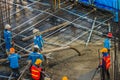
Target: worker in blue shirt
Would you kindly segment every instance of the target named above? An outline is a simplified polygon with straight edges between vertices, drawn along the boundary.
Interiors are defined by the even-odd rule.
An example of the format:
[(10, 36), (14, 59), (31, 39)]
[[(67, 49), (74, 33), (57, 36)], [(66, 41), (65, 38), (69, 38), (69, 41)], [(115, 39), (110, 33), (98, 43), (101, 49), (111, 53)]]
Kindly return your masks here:
[(8, 24), (5, 25), (4, 36), (5, 43), (6, 51), (7, 55), (12, 45), (12, 35), (11, 30), (10, 32), (11, 26)]
[(8, 60), (10, 63), (10, 68), (12, 69), (13, 75), (14, 76), (18, 78), (20, 74), (19, 71), (19, 62), (18, 62), (21, 57), (21, 56), (16, 53), (15, 54), (15, 49), (14, 48), (10, 48), (10, 54), (7, 59), (8, 59)]
[(34, 51), (29, 54), (28, 59), (29, 60), (31, 60), (32, 65), (35, 63), (36, 59), (42, 59), (40, 60), (44, 61), (44, 56), (40, 53), (39, 52), (39, 48), (36, 44), (34, 47)]
[(33, 31), (34, 37), (34, 45), (38, 45), (40, 51), (44, 50), (43, 49), (44, 40), (43, 39), (41, 35), (40, 36), (40, 31), (38, 29), (34, 29)]
[(111, 45), (110, 38), (112, 38), (112, 33), (109, 32), (107, 35), (107, 38), (105, 38), (104, 43), (104, 48), (107, 48), (108, 49), (108, 53), (110, 53), (110, 49)]

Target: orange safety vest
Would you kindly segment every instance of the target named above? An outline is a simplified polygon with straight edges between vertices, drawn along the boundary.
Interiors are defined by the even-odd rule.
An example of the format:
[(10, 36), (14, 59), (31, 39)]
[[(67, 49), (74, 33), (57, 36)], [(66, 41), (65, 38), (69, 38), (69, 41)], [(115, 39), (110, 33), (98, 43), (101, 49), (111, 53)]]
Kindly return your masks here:
[(110, 55), (103, 57), (104, 62), (105, 60), (105, 66), (107, 71), (110, 67), (111, 63), (110, 59)]
[(34, 65), (31, 67), (31, 74), (33, 79), (36, 80), (40, 80), (41, 76), (42, 67), (41, 69), (39, 66), (39, 68)]

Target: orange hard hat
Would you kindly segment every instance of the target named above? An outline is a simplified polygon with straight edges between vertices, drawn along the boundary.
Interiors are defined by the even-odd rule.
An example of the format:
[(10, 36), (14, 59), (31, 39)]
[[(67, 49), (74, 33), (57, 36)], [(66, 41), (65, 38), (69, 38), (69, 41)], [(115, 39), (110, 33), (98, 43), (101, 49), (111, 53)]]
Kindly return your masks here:
[(111, 32), (110, 31), (107, 35), (107, 37), (112, 38), (112, 36), (113, 36)]
[(10, 53), (14, 53), (15, 51), (15, 49), (14, 48), (10, 48)]

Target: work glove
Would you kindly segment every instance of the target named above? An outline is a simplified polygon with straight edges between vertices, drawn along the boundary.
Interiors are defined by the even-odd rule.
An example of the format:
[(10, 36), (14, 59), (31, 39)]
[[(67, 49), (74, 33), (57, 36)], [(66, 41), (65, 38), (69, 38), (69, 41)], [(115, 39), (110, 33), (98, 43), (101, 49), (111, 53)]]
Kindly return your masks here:
[(27, 63), (30, 64), (31, 62), (31, 60), (28, 60)]

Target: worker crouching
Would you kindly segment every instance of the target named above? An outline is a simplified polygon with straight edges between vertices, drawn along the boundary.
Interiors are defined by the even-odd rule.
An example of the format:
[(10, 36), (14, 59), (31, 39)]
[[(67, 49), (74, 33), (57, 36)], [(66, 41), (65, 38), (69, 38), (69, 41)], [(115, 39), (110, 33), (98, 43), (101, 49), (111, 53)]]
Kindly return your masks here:
[(20, 54), (19, 56), (16, 52), (15, 54), (15, 49), (14, 48), (10, 48), (10, 54), (7, 59), (9, 60), (10, 64), (10, 68), (12, 69), (13, 75), (14, 76), (17, 78), (18, 78), (20, 74), (19, 71), (19, 63), (18, 62), (21, 57), (20, 58)]
[(28, 62), (31, 61), (32, 63), (33, 65), (37, 59), (42, 59), (40, 60), (44, 61), (44, 56), (40, 53), (39, 52), (39, 48), (36, 44), (34, 47), (34, 51), (29, 54), (28, 58)]
[(110, 80), (110, 75), (109, 70), (111, 62), (110, 61), (110, 55), (108, 53), (108, 49), (106, 48), (101, 49), (100, 51), (102, 54), (102, 60), (101, 64), (102, 70), (102, 80)]
[(33, 80), (41, 80), (41, 74), (42, 68), (40, 67), (42, 62), (42, 60), (40, 59), (38, 59), (34, 62), (36, 63), (32, 65), (31, 70), (31, 75)]

